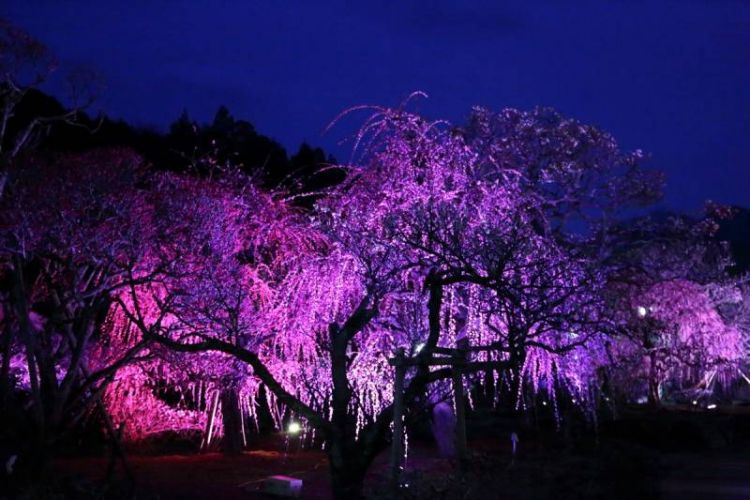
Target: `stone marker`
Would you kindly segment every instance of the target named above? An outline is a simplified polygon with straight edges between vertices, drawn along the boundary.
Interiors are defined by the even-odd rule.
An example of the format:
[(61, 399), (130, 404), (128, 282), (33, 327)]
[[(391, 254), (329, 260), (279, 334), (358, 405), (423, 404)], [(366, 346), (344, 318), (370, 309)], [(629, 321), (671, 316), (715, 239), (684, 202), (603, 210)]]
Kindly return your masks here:
[(441, 458), (455, 458), (455, 446), (456, 418), (452, 408), (447, 402), (439, 402), (434, 406), (432, 414), (432, 431), (436, 441)]
[(301, 496), (303, 483), (303, 480), (281, 475), (269, 476), (264, 481), (264, 492), (272, 495), (297, 498)]

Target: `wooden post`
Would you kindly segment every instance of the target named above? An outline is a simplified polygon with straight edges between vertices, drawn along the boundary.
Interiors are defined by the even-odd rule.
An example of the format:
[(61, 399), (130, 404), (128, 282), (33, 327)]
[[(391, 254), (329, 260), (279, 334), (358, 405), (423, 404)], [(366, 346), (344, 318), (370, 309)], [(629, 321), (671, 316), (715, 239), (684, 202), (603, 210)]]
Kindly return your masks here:
[(394, 358), (389, 361), (395, 368), (394, 395), (393, 404), (393, 432), (391, 452), (391, 480), (393, 488), (398, 488), (403, 454), (402, 444), (403, 440), (403, 391), (406, 368), (405, 359), (405, 352), (403, 348), (399, 348)]
[(454, 392), (456, 416), (455, 441), (455, 446), (457, 458), (462, 471), (464, 469), (467, 454), (466, 433), (465, 410), (465, 402), (463, 382), (463, 367), (466, 362), (468, 344), (468, 340), (464, 336), (457, 344), (458, 352), (454, 360), (452, 368), (453, 374), (452, 379)]

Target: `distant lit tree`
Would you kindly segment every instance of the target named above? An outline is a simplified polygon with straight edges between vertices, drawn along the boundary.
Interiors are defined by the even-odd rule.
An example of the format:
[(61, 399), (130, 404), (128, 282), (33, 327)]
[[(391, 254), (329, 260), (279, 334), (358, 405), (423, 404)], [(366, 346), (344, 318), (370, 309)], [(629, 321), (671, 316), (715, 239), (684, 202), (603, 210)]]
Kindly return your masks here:
[(715, 376), (719, 379), (730, 380), (738, 377), (737, 371), (746, 356), (742, 331), (737, 327), (727, 323), (717, 310), (719, 305), (713, 302), (707, 290), (696, 283), (684, 280), (673, 280), (655, 284), (630, 300), (634, 303), (631, 335), (617, 346), (616, 362), (628, 367), (628, 378), (647, 381), (649, 402), (656, 405), (661, 401), (662, 385), (667, 382), (674, 382), (677, 388), (692, 388), (699, 385), (708, 387)]
[(623, 231), (613, 253), (618, 270), (610, 284), (623, 331), (613, 344), (611, 370), (622, 388), (633, 388), (639, 381), (647, 386), (647, 396), (650, 403), (659, 404), (667, 385), (677, 390), (708, 388), (717, 378), (727, 382), (739, 377), (738, 370), (746, 358), (744, 315), (740, 312), (743, 301), (742, 284), (746, 279), (730, 274), (733, 263), (726, 246), (712, 238), (720, 219), (731, 216), (731, 210), (709, 203), (706, 217), (699, 219), (670, 215), (661, 220), (650, 218), (631, 221)]

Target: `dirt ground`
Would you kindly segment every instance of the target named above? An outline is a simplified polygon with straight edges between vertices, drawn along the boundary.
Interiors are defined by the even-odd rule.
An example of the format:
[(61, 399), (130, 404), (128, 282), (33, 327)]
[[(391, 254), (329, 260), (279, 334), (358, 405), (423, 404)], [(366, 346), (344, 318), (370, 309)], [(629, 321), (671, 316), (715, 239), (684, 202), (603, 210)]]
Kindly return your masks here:
[[(508, 422), (477, 416), (468, 426), (471, 453), (464, 472), (454, 462), (441, 458), (427, 436), (415, 437), (410, 448), (399, 498), (410, 499), (432, 498), (457, 499), (582, 498), (750, 499), (750, 418), (724, 414), (702, 415), (664, 412), (656, 414), (638, 413), (602, 425), (594, 434), (587, 429), (536, 430), (533, 426), (519, 429), (521, 441), (517, 456), (512, 458)], [(236, 457), (225, 457), (218, 453), (152, 456), (129, 455), (129, 460), (137, 480), (133, 492), (136, 498), (151, 499), (223, 499), (271, 498), (260, 493), (262, 480), (269, 475), (281, 474), (304, 479), (304, 499), (330, 498), (327, 458), (320, 450), (293, 450), (285, 454), (283, 446), (261, 443), (266, 449), (246, 452)], [(104, 478), (108, 459), (93, 457), (60, 459), (55, 465), (59, 476), (70, 478), (70, 484), (97, 483)], [(392, 498), (387, 479), (387, 450), (374, 462), (365, 484), (365, 493), (370, 498)], [(131, 491), (122, 488), (95, 495), (100, 498), (131, 497)]]
[[(326, 455), (318, 451), (301, 451), (287, 454), (277, 451), (256, 450), (245, 452), (241, 456), (227, 457), (219, 453), (154, 456), (129, 456), (129, 462), (136, 480), (134, 494), (139, 498), (182, 499), (216, 499), (229, 500), (265, 497), (259, 493), (264, 478), (270, 475), (281, 474), (304, 479), (305, 498), (331, 498)], [(55, 463), (59, 475), (78, 476), (90, 481), (103, 480), (108, 464), (108, 459), (93, 457), (89, 458), (68, 458)], [(117, 476), (123, 478), (122, 468), (118, 463)]]
[[(615, 452), (606, 460), (563, 454), (556, 456), (532, 452), (518, 457), (513, 464), (485, 451), (473, 452), (469, 470), (462, 481), (454, 463), (437, 457), (430, 446), (413, 450), (404, 479), (409, 486), (402, 491), (402, 498), (474, 498), (478, 499), (549, 498), (587, 498), (750, 499), (750, 453), (673, 453), (659, 456), (650, 474), (637, 471), (640, 457), (624, 456)], [(272, 474), (283, 474), (304, 479), (304, 499), (328, 499), (330, 495), (326, 457), (320, 452), (300, 452), (284, 459), (283, 453), (272, 451), (250, 451), (231, 459), (215, 453), (199, 455), (174, 455), (155, 457), (130, 457), (137, 479), (135, 498), (186, 499), (223, 499), (272, 498), (260, 493), (262, 479)], [(58, 464), (60, 472), (97, 481), (103, 477), (108, 462), (102, 458), (66, 459)], [(368, 477), (366, 491), (371, 499), (387, 496), (384, 456)], [(612, 470), (612, 462), (619, 462), (622, 474)]]

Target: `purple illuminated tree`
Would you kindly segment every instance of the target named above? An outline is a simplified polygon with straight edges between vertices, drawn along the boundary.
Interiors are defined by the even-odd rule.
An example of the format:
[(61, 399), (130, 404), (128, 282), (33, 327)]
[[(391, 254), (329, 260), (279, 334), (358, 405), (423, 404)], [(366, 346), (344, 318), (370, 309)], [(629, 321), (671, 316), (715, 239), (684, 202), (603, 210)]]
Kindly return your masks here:
[(376, 109), (358, 139), (368, 160), (364, 168), (354, 168), (348, 181), (340, 189), (341, 207), (330, 209), (335, 221), (353, 241), (364, 242), (367, 248), (398, 248), (399, 265), (419, 281), (429, 281), (435, 306), (440, 310), (444, 292), (449, 296), (444, 318), (449, 331), (421, 338), (423, 354), (427, 356), (438, 340), (448, 346), (455, 339), (457, 326), (474, 344), (494, 348), (478, 356), (483, 361), (502, 360), (509, 364), (513, 399), (521, 395), (523, 373), (534, 388), (544, 385), (551, 395), (557, 377), (583, 399), (596, 367), (603, 361), (602, 334), (613, 329), (612, 319), (606, 316), (602, 292), (610, 269), (605, 264), (609, 241), (622, 211), (649, 204), (659, 196), (661, 174), (640, 169), (641, 152), (622, 154), (611, 136), (595, 128), (564, 118), (550, 110), (490, 112), (477, 107), (465, 129), (430, 122), (402, 110)]
[(668, 390), (677, 391), (699, 388), (707, 391), (715, 380), (730, 382), (740, 376), (739, 369), (747, 357), (742, 309), (744, 277), (733, 276), (730, 272), (733, 262), (726, 246), (712, 238), (719, 220), (731, 216), (731, 209), (708, 203), (706, 217), (696, 220), (685, 217), (670, 216), (661, 221), (650, 218), (632, 221), (621, 235), (613, 253), (619, 269), (611, 284), (622, 329), (613, 345), (611, 372), (622, 389), (631, 389), (645, 383), (648, 401), (655, 406), (661, 402), (662, 394)]
[[(367, 446), (357, 441), (357, 433), (363, 433), (371, 418), (387, 406), (390, 371), (386, 361), (390, 343), (386, 335), (372, 334), (358, 341), (353, 352), (340, 351), (341, 345), (351, 349), (353, 336), (365, 327), (374, 314), (369, 302), (383, 297), (380, 292), (364, 293), (362, 273), (355, 258), (344, 254), (338, 246), (309, 225), (308, 218), (246, 182), (224, 176), (219, 182), (169, 178), (175, 192), (166, 197), (167, 211), (184, 221), (185, 233), (161, 245), (163, 255), (177, 255), (181, 273), (153, 283), (135, 284), (118, 298), (119, 312), (146, 337), (177, 351), (193, 353), (205, 375), (222, 378), (222, 391), (232, 390), (244, 401), (256, 399), (259, 382), (265, 385), (271, 397), (270, 407), (281, 406), (323, 434), (332, 457), (342, 453), (346, 464), (332, 463), (338, 491), (346, 491), (361, 484), (362, 474), (377, 450), (340, 449), (353, 444)], [(339, 370), (353, 374), (352, 385), (358, 390), (356, 402), (350, 398), (354, 392), (334, 376)], [(381, 419), (379, 435), (386, 433), (388, 421)], [(348, 404), (344, 409), (339, 406), (343, 391)], [(346, 422), (336, 422), (343, 410)]]
[(22, 450), (22, 455), (43, 460), (45, 453), (95, 409), (102, 409), (101, 396), (118, 369), (135, 359), (143, 352), (144, 341), (138, 341), (106, 358), (96, 356), (102, 337), (101, 326), (115, 292), (137, 273), (141, 280), (152, 280), (154, 275), (142, 267), (154, 231), (148, 224), (149, 212), (136, 185), (144, 177), (140, 159), (126, 151), (102, 151), (59, 158), (33, 158), (13, 164), (2, 207), (3, 229), (0, 246), (4, 287), (2, 296), (3, 316), (2, 357), (0, 369), (0, 401), (2, 405), (3, 429), (15, 429), (14, 435), (6, 436)]
[[(305, 422), (323, 437), (330, 460), (335, 494), (341, 498), (359, 494), (367, 467), (387, 443), (392, 419), (392, 372), (387, 360), (398, 347), (420, 360), (407, 374), (404, 397), (408, 406), (422, 400), (433, 383), (450, 376), (453, 370), (428, 366), (437, 347), (453, 347), (461, 335), (481, 350), (464, 369), (468, 373), (483, 371), (494, 381), (496, 374), (510, 373), (514, 399), (525, 386), (534, 391), (560, 392), (585, 400), (595, 379), (608, 319), (602, 313), (601, 289), (607, 276), (598, 269), (609, 220), (626, 200), (646, 200), (654, 188), (637, 167), (638, 156), (620, 155), (610, 136), (547, 112), (506, 112), (498, 118), (476, 116), (472, 129), (461, 131), (402, 110), (377, 108), (361, 129), (361, 165), (348, 168), (348, 179), (320, 201), (313, 216), (293, 210), (281, 200), (228, 173), (209, 180), (168, 178), (174, 191), (162, 208), (183, 230), (160, 246), (161, 255), (175, 256), (179, 273), (154, 282), (133, 285), (117, 299), (121, 315), (145, 337), (173, 350), (194, 355), (206, 374), (216, 373), (243, 400), (253, 400), (262, 383), (279, 413)], [(482, 119), (514, 125), (480, 130)], [(586, 226), (579, 231), (568, 226), (577, 222)], [(590, 216), (594, 205), (605, 215)]]
[(648, 381), (648, 400), (655, 405), (661, 401), (661, 387), (667, 382), (673, 382), (676, 390), (698, 386), (706, 389), (710, 387), (713, 379), (730, 380), (738, 377), (738, 369), (746, 356), (741, 329), (726, 322), (718, 312), (719, 305), (712, 300), (708, 290), (696, 283), (684, 280), (674, 280), (658, 283), (630, 300), (635, 303), (633, 309), (635, 318), (632, 323), (632, 333), (628, 341), (618, 344), (617, 362), (631, 367), (630, 377)]

